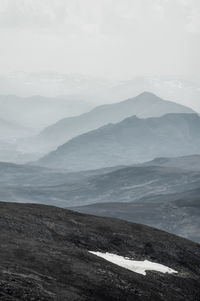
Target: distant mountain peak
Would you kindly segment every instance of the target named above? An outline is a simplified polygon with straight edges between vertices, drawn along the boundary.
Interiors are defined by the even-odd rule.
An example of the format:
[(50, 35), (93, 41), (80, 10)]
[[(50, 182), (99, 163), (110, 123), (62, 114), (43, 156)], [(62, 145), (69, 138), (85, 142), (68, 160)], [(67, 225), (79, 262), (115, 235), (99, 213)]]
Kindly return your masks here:
[(153, 97), (161, 99), (160, 97), (153, 93), (148, 91), (145, 91), (141, 93), (136, 97)]
[(48, 152), (67, 142), (72, 138), (96, 129), (108, 124), (116, 124), (129, 117), (133, 120), (137, 120), (135, 115), (140, 118), (160, 117), (170, 113), (186, 113), (188, 114), (195, 113), (192, 109), (176, 103), (162, 99), (156, 95), (145, 90), (144, 92), (135, 97), (116, 103), (108, 104), (99, 106), (88, 112), (75, 117), (65, 118), (48, 127), (41, 132), (35, 145), (41, 145), (43, 148), (43, 152)]
[(127, 99), (130, 100), (135, 101), (139, 99), (141, 99), (145, 101), (154, 100), (156, 100), (165, 101), (162, 99), (157, 95), (153, 93), (148, 91), (145, 91), (141, 93), (134, 97)]

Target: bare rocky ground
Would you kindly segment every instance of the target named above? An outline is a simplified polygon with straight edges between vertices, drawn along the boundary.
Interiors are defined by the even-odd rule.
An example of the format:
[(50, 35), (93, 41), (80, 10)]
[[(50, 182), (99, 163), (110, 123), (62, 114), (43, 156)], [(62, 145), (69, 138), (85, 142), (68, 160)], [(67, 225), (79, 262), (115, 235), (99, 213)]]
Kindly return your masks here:
[[(7, 301), (15, 300), (26, 301), (49, 301), (53, 300), (70, 301), (125, 301), (133, 300), (150, 301), (177, 301), (200, 301), (200, 245), (179, 237), (149, 227), (111, 218), (106, 218), (86, 215), (63, 209), (49, 206), (28, 204), (0, 203), (0, 300)], [(146, 259), (163, 264), (178, 271), (178, 274), (162, 274), (158, 272), (147, 272), (146, 276), (140, 275), (108, 262), (103, 259), (89, 253), (88, 250), (93, 251), (108, 252), (138, 260)]]

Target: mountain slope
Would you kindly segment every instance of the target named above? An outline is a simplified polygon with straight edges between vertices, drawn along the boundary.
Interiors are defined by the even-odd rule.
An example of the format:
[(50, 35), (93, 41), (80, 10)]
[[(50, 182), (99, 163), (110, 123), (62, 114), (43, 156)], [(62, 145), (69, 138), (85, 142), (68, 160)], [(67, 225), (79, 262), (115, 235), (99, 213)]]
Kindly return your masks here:
[(40, 159), (36, 164), (44, 166), (59, 168), (66, 168), (76, 170), (84, 170), (101, 168), (110, 166), (123, 165), (128, 165), (140, 162), (151, 160), (157, 157), (165, 156), (167, 157), (180, 156), (200, 153), (200, 117), (196, 114), (168, 114), (158, 118), (139, 119), (135, 116), (128, 118), (117, 124), (111, 124), (79, 136), (71, 140), (46, 156)]
[[(64, 203), (66, 204), (83, 205), (95, 203), (114, 202), (127, 202), (136, 201), (141, 198), (151, 195), (154, 196), (160, 194), (167, 194), (184, 192), (190, 190), (200, 188), (200, 172), (184, 171), (180, 169), (149, 166), (147, 167), (128, 167), (108, 173), (102, 175), (98, 175), (87, 178), (70, 186), (66, 184), (57, 186), (57, 197), (63, 195)], [(55, 195), (54, 189), (51, 189), (53, 197)]]
[(121, 168), (122, 167), (105, 168), (105, 169), (86, 171), (75, 173), (70, 172), (67, 170), (61, 170), (45, 168), (38, 166), (34, 166), (26, 164), (27, 165), (22, 165), (5, 162), (0, 162), (0, 186), (6, 186), (6, 185), (18, 187), (37, 186), (53, 186), (65, 184), (69, 184), (82, 181), (83, 179), (94, 176), (99, 175), (105, 174), (110, 172)]
[[(50, 300), (113, 301), (117, 300), (124, 301), (138, 300), (147, 301), (184, 301), (197, 301), (200, 293), (200, 245), (155, 229), (114, 219), (108, 219), (99, 217), (84, 215), (58, 208), (38, 205), (23, 205), (0, 203), (1, 216), (0, 221), (1, 230), (0, 235), (1, 244), (0, 249), (1, 266), (0, 277), (0, 300), (20, 301), (31, 300)], [(139, 260), (147, 260), (165, 265), (177, 271), (177, 274), (166, 274), (148, 271), (146, 276), (128, 270), (89, 253), (89, 251), (107, 252)]]
[(192, 171), (199, 171), (200, 169), (200, 155), (192, 155), (188, 156), (184, 156), (180, 157), (168, 158), (163, 157), (161, 158), (157, 158), (151, 161), (147, 162), (141, 164), (141, 166), (155, 166), (170, 167), (174, 167)]
[(51, 150), (66, 142), (70, 139), (74, 137), (87, 132), (98, 128), (109, 123), (116, 123), (121, 121), (126, 118), (131, 116), (136, 115), (143, 118), (152, 117), (156, 117), (164, 115), (168, 113), (196, 113), (191, 109), (179, 104), (164, 100), (151, 93), (145, 92), (136, 97), (117, 103), (104, 105), (97, 107), (91, 111), (82, 115), (63, 119), (53, 125), (46, 128), (37, 138), (35, 143), (42, 145), (43, 144), (45, 150)]
[(174, 168), (161, 167), (157, 166), (134, 166), (111, 170), (107, 169), (84, 172), (72, 173), (60, 170), (51, 170), (47, 168), (15, 166), (10, 167), (0, 164), (0, 200), (4, 200), (18, 202), (35, 202), (63, 207), (78, 206), (96, 203), (115, 202), (127, 202), (136, 201), (141, 198), (151, 195), (177, 193), (199, 188), (200, 186), (200, 171), (191, 171)]
[(86, 205), (87, 206), (72, 207), (72, 209), (82, 213), (93, 214), (101, 216), (113, 217), (120, 218), (125, 220), (144, 224), (164, 230), (200, 243), (200, 235), (199, 231), (200, 225), (200, 188), (197, 189), (171, 194), (148, 195), (136, 201), (127, 203), (121, 202), (113, 203), (101, 203)]

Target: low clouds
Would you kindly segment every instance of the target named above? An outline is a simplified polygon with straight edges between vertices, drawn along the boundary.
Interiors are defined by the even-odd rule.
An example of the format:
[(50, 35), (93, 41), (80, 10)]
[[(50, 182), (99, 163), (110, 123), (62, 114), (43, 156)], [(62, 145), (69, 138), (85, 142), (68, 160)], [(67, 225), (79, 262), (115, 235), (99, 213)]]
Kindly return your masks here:
[(66, 31), (73, 32), (79, 28), (79, 30), (84, 29), (90, 33), (94, 30), (105, 33), (107, 28), (111, 28), (118, 25), (131, 30), (131, 25), (133, 26), (139, 23), (144, 25), (151, 21), (155, 23), (165, 19), (175, 23), (180, 22), (185, 24), (188, 31), (199, 31), (200, 24), (199, 23), (200, 5), (198, 0), (111, 0), (56, 0), (0, 0), (0, 20), (1, 28), (6, 27), (10, 28), (15, 27), (23, 28), (36, 27), (46, 28), (55, 27), (62, 25)]
[(54, 1), (49, 0), (49, 1), (43, 0), (45, 1), (31, 0), (0, 0), (0, 20), (1, 28), (31, 28), (29, 27), (37, 28), (48, 27), (53, 25), (56, 21), (59, 16), (59, 11), (56, 10), (57, 6)]

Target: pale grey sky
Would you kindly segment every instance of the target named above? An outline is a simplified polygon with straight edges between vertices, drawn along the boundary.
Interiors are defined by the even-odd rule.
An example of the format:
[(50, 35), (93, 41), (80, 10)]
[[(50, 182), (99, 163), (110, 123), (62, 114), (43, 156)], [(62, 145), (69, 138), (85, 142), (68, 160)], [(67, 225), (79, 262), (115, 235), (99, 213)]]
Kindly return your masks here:
[(191, 78), (199, 78), (200, 60), (200, 0), (194, 0), (0, 0), (0, 73), (20, 71), (32, 72), (49, 71), (55, 71), (68, 73), (73, 72), (122, 79), (142, 75), (169, 76)]

